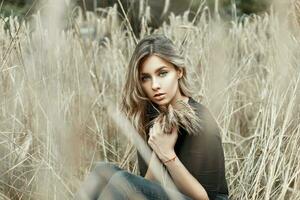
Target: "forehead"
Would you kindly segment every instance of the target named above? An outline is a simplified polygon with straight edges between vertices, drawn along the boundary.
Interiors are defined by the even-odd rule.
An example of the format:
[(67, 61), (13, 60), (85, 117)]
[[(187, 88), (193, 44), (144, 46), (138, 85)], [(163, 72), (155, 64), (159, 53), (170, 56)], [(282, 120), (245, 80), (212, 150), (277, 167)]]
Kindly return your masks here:
[(139, 67), (140, 69), (140, 73), (153, 73), (158, 69), (162, 67), (165, 67), (169, 69), (174, 69), (174, 68), (173, 64), (163, 59), (158, 56), (154, 55), (152, 55), (144, 59), (141, 63)]

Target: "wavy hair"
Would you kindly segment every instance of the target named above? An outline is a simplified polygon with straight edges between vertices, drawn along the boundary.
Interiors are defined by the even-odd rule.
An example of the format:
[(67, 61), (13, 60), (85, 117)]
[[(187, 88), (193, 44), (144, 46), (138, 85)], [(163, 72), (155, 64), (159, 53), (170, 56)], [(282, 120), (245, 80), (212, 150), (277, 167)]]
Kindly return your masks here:
[(174, 65), (175, 69), (177, 70), (181, 68), (183, 72), (183, 76), (178, 80), (179, 89), (182, 94), (186, 96), (191, 96), (191, 91), (188, 83), (184, 58), (180, 54), (178, 50), (174, 44), (170, 39), (163, 35), (159, 34), (153, 34), (147, 36), (140, 40), (136, 46), (128, 65), (128, 69), (126, 73), (125, 83), (122, 91), (122, 95), (121, 110), (131, 122), (141, 136), (146, 139), (146, 134), (149, 129), (149, 124), (150, 122), (146, 114), (147, 110), (147, 106), (152, 105), (151, 101), (148, 98), (141, 87), (141, 83), (139, 78), (140, 66), (143, 61), (148, 57), (152, 55), (155, 55)]

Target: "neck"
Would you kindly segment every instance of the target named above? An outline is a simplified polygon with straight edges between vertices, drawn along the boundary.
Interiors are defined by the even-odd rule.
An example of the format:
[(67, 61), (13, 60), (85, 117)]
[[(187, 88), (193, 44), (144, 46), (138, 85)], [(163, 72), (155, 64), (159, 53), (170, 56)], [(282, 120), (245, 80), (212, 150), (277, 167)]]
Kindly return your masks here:
[(179, 93), (176, 98), (175, 98), (173, 102), (171, 102), (171, 106), (172, 104), (173, 108), (177, 108), (178, 104), (177, 102), (179, 101), (183, 101), (184, 103), (188, 103), (189, 97), (185, 96), (180, 93)]

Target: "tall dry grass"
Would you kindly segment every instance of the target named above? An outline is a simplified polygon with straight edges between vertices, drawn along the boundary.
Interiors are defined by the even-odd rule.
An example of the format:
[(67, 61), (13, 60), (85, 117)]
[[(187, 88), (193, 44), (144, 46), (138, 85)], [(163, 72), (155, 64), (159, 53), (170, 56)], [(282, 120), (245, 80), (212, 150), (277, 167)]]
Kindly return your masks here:
[[(101, 17), (89, 12), (85, 21), (79, 10), (75, 18), (70, 17), (72, 27), (64, 30), (49, 28), (39, 12), (27, 24), (11, 17), (0, 21), (0, 169), (0, 199), (71, 199), (81, 182), (97, 161), (103, 160), (113, 162), (130, 171), (137, 173), (135, 149), (109, 115), (105, 102), (109, 102), (117, 108), (128, 62), (135, 45), (135, 40), (126, 22), (120, 21), (115, 7), (104, 10)], [(185, 55), (189, 74), (195, 89), (194, 98), (209, 107), (219, 123), (224, 144), (226, 163), (226, 173), (231, 199), (300, 199), (300, 158), (299, 154), (300, 132), (299, 80), (300, 76), (300, 37), (293, 7), (289, 7), (289, 13), (279, 12), (278, 7), (274, 6), (269, 15), (247, 17), (243, 22), (233, 21), (229, 23), (210, 18), (206, 7), (201, 7), (199, 17), (193, 24), (187, 20), (187, 15), (179, 16), (169, 15), (170, 23), (162, 25), (157, 31), (172, 38)], [(144, 26), (141, 37), (151, 30)], [(10, 25), (9, 31), (3, 27)], [(186, 42), (180, 47), (186, 36)], [(144, 19), (149, 19), (146, 12)]]

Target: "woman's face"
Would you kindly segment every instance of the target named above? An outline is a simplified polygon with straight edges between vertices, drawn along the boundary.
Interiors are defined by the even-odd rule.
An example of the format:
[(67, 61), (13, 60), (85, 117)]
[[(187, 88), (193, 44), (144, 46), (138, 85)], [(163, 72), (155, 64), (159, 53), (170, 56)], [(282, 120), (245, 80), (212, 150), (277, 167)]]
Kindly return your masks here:
[(170, 104), (175, 105), (175, 102), (179, 99), (183, 99), (179, 89), (178, 84), (178, 80), (182, 75), (182, 70), (176, 70), (174, 65), (156, 55), (152, 55), (148, 57), (141, 63), (139, 73), (139, 79), (143, 90), (151, 101), (159, 105), (166, 105)]

